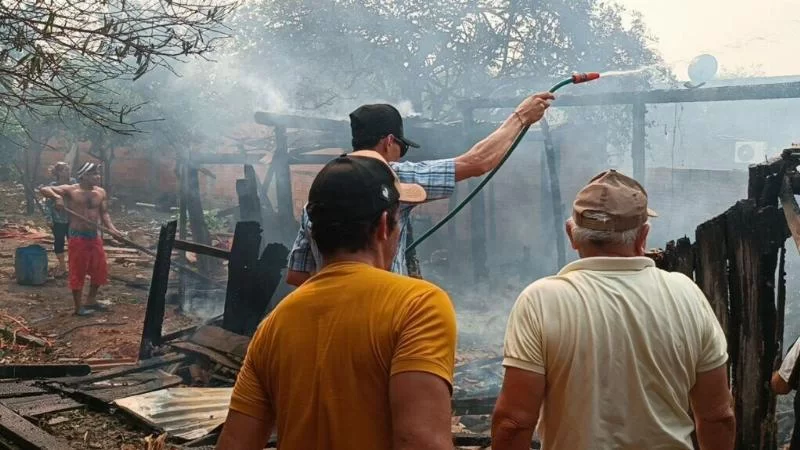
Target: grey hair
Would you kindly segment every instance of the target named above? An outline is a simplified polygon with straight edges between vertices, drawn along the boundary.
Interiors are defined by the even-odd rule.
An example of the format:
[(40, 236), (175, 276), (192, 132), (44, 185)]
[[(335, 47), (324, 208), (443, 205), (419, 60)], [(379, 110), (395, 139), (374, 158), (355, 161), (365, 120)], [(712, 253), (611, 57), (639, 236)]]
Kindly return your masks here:
[[(602, 231), (585, 228), (577, 225), (571, 217), (569, 220), (573, 224), (572, 233), (572, 238), (577, 246), (581, 246), (589, 244), (600, 247), (607, 246), (611, 246), (630, 247), (634, 245), (638, 236), (642, 229), (647, 224), (643, 224), (633, 229), (620, 232), (614, 231)], [(610, 219), (607, 214), (600, 212), (584, 212), (584, 214), (591, 214), (594, 219), (606, 220)]]

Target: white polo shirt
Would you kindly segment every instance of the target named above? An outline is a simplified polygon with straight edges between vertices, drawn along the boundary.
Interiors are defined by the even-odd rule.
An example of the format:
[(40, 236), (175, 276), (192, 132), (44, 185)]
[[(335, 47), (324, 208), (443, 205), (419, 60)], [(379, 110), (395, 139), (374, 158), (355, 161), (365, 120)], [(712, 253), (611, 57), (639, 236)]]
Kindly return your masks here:
[(565, 266), (557, 275), (536, 281), (523, 291), (512, 310), (506, 334), (503, 365), (536, 372), (546, 376), (546, 392), (539, 427), (544, 449), (575, 450), (595, 448), (643, 448), (692, 449), (691, 433), (695, 427), (689, 413), (689, 392), (695, 383), (696, 374), (714, 369), (726, 363), (728, 356), (725, 336), (703, 292), (685, 275), (658, 270), (650, 258), (603, 258), (583, 258)]
[(779, 376), (786, 382), (788, 383), (800, 352), (800, 339), (798, 339), (792, 346), (787, 354), (784, 358), (778, 371)]

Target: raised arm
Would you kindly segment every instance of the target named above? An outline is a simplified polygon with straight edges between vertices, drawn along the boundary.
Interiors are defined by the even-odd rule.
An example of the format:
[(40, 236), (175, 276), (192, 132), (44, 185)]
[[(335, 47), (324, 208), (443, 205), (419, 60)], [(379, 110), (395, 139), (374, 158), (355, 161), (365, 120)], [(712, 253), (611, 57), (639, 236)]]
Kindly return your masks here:
[(44, 186), (39, 189), (40, 194), (47, 198), (54, 199), (57, 207), (64, 207), (63, 200), (64, 198), (69, 197), (70, 189), (71, 185), (62, 185), (60, 186)]
[(506, 119), (500, 127), (488, 136), (476, 144), (468, 151), (455, 159), (455, 178), (457, 182), (468, 178), (480, 176), (490, 171), (497, 166), (504, 155), (522, 129), (540, 120), (549, 106), (554, 97), (551, 93), (545, 92), (533, 95), (527, 98), (518, 106), (513, 114)]

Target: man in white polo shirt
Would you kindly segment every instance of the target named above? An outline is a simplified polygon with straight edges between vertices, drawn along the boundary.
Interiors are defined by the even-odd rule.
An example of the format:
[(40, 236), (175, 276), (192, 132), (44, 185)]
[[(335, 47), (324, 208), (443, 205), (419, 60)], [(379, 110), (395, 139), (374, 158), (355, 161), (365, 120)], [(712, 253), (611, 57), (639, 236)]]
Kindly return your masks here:
[[(800, 367), (797, 363), (800, 352), (800, 338), (792, 346), (783, 360), (779, 369), (773, 373), (771, 380), (771, 385), (772, 389), (776, 394), (785, 395), (798, 388), (798, 378), (800, 378)], [(795, 416), (795, 420), (789, 446), (790, 449), (800, 449), (800, 395), (795, 394), (793, 402), (793, 409)]]
[(544, 450), (621, 449), (693, 449), (691, 434), (696, 429), (701, 450), (734, 448), (735, 420), (728, 386), (726, 340), (714, 313), (700, 289), (685, 275), (660, 270), (644, 254), (649, 227), (648, 217), (656, 214), (647, 208), (647, 192), (634, 180), (613, 170), (599, 174), (578, 194), (573, 206), (573, 216), (566, 224), (568, 236), (581, 259), (565, 266), (557, 275), (534, 282), (520, 294), (509, 319), (504, 350), (505, 378), (492, 421), (492, 450), (528, 449), (537, 422)]

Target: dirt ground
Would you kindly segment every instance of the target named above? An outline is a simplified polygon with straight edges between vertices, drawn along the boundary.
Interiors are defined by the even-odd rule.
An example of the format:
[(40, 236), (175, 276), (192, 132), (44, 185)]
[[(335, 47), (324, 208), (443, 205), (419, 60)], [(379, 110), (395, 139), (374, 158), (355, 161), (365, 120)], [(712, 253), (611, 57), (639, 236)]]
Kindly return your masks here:
[[(52, 274), (57, 262), (52, 250), (52, 240), (42, 214), (38, 212), (32, 216), (22, 215), (24, 198), (20, 186), (3, 183), (0, 187), (0, 325), (45, 339), (49, 344), (45, 347), (26, 346), (14, 341), (13, 336), (0, 334), (0, 365), (12, 363), (37, 363), (94, 360), (118, 361), (137, 357), (152, 266), (140, 256), (121, 254), (116, 257), (109, 253), (109, 284), (100, 290), (97, 300), (109, 306), (109, 312), (99, 312), (90, 317), (74, 317), (72, 298), (65, 278), (54, 278)], [(149, 448), (145, 440), (149, 433), (120, 414), (109, 414), (78, 410), (42, 416), (38, 424), (56, 436), (65, 439), (76, 449), (93, 448), (135, 450)], [(21, 286), (15, 280), (14, 256), (16, 248), (37, 243), (49, 251), (50, 276), (42, 286)], [(158, 235), (158, 218), (141, 213), (112, 216), (121, 230), (133, 230), (137, 240), (151, 246)], [(165, 333), (197, 323), (198, 319), (182, 315), (169, 307), (164, 322)]]

